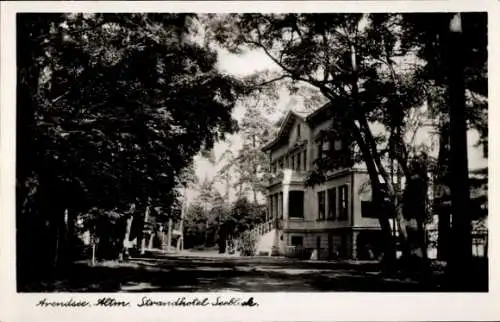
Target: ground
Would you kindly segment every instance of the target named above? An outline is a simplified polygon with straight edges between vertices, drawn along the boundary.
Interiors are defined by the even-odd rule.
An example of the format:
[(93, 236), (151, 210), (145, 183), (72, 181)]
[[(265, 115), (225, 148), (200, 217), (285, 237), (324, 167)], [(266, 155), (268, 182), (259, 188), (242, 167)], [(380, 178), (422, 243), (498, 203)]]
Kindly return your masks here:
[(434, 272), (431, 283), (424, 283), (407, 278), (397, 277), (384, 277), (379, 271), (378, 264), (374, 262), (336, 262), (304, 261), (283, 258), (267, 257), (233, 257), (207, 253), (185, 253), (181, 255), (150, 255), (140, 258), (133, 258), (125, 262), (109, 261), (99, 262), (92, 266), (88, 261), (74, 263), (50, 281), (38, 281), (20, 286), (20, 292), (222, 292), (226, 291), (263, 292), (349, 291), (394, 292), (443, 291), (439, 271)]

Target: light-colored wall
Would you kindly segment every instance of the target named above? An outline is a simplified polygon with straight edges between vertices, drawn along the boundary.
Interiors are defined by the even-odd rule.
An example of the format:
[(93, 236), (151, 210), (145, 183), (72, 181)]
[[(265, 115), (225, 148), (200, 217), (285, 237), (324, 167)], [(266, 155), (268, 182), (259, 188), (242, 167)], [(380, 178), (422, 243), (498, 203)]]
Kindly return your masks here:
[[(310, 129), (306, 123), (302, 120), (296, 117), (294, 122), (288, 134), (288, 143), (283, 145), (276, 148), (271, 151), (271, 160), (272, 162), (285, 155), (290, 149), (294, 147), (297, 142), (301, 142), (303, 140), (308, 140), (310, 136)], [(301, 126), (301, 134), (299, 139), (297, 133), (297, 126), (299, 123)]]
[[(305, 139), (308, 139), (309, 137), (310, 130), (307, 124), (302, 120), (298, 118), (295, 118), (295, 121), (289, 134), (289, 143), (288, 147), (291, 148), (298, 142), (299, 142)], [(298, 138), (297, 134), (297, 125), (300, 124), (301, 126), (300, 134), (300, 138)]]
[(361, 211), (361, 201), (371, 201), (371, 188), (369, 183), (369, 177), (367, 173), (355, 173), (354, 177), (353, 188), (353, 220), (353, 226), (358, 227), (380, 227), (378, 219), (374, 218), (363, 218)]
[[(353, 195), (351, 187), (353, 183), (351, 173), (347, 172), (346, 174), (340, 177), (334, 178), (322, 184), (313, 187), (303, 188), (295, 187), (291, 186), (291, 189), (300, 190), (304, 190), (304, 218), (291, 218), (284, 222), (284, 229), (301, 230), (316, 230), (349, 227), (353, 225), (353, 215), (354, 211), (352, 208), (353, 203), (358, 197)], [(329, 209), (328, 201), (327, 190), (335, 187), (338, 188), (343, 185), (347, 185), (348, 195), (347, 203), (348, 207), (347, 220), (327, 220), (328, 213), (325, 212), (325, 219), (318, 220), (318, 197), (317, 193), (320, 191), (325, 191), (325, 195), (326, 211)], [(339, 213), (338, 193), (337, 189), (337, 217)]]
[[(343, 241), (345, 243), (344, 247), (346, 252), (348, 253), (344, 255), (350, 256), (352, 244), (352, 233), (348, 232), (344, 232), (341, 234), (334, 234), (326, 232), (288, 232), (284, 234), (283, 238), (287, 246), (291, 245), (291, 238), (295, 236), (301, 236), (303, 239), (303, 248), (316, 249), (317, 247), (317, 238), (320, 237), (320, 258), (327, 258), (328, 256), (329, 245), (328, 244), (328, 235), (331, 234), (332, 242), (332, 252), (341, 251), (342, 243)], [(285, 245), (284, 249), (287, 247)]]

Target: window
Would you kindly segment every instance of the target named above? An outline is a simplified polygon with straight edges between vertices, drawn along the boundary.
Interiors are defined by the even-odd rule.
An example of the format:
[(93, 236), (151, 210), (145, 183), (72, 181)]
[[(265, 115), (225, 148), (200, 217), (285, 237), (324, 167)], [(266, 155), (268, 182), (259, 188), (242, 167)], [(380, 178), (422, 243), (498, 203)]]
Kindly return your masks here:
[(348, 186), (346, 185), (342, 185), (339, 189), (339, 214), (338, 219), (341, 220), (347, 220), (348, 214)]
[(304, 192), (302, 191), (290, 191), (289, 194), (289, 217), (292, 218), (303, 218), (304, 216)]
[(301, 153), (300, 151), (296, 154), (297, 158), (297, 171), (300, 171), (301, 169)]
[(328, 213), (327, 218), (330, 220), (335, 220), (337, 216), (337, 211), (336, 192), (336, 188), (332, 188), (327, 191), (328, 205)]
[(365, 218), (378, 218), (377, 214), (375, 211), (375, 209), (372, 201), (361, 201), (361, 216)]
[(306, 171), (307, 169), (307, 149), (303, 151), (303, 170)]
[(270, 214), (270, 217), (273, 218), (274, 218), (273, 205), (273, 197), (272, 195), (268, 197), (269, 205), (269, 210), (268, 210)]
[(283, 217), (283, 194), (281, 191), (279, 194), (278, 203), (278, 207), (279, 211), (278, 216), (279, 214), (279, 219), (282, 219)]
[(295, 169), (295, 157), (292, 153), (290, 156), (291, 163), (290, 167), (291, 169)]
[(322, 142), (319, 142), (317, 145), (317, 157), (318, 159), (322, 158)]
[(317, 157), (320, 158), (321, 158), (327, 155), (328, 150), (329, 152), (330, 146), (330, 142), (324, 138), (320, 140), (319, 140), (317, 144)]
[(301, 136), (301, 126), (299, 123), (297, 126), (297, 138), (300, 138)]
[(330, 147), (330, 142), (326, 139), (324, 139), (322, 143), (322, 151), (325, 152), (329, 151)]
[(271, 205), (272, 203), (271, 207), (272, 207), (273, 218), (276, 218), (278, 215), (277, 208), (278, 204), (277, 206), (276, 194), (273, 194), (271, 197)]
[(318, 220), (324, 220), (325, 218), (325, 191), (321, 191), (317, 193), (318, 201)]
[(291, 236), (291, 245), (294, 246), (302, 247), (303, 245), (303, 237), (301, 236)]

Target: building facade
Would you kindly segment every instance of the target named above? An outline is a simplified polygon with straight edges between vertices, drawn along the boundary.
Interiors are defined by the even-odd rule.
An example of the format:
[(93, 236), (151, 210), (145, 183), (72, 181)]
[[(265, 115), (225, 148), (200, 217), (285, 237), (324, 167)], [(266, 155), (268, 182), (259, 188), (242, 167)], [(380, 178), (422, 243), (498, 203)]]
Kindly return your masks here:
[(313, 256), (320, 259), (346, 258), (361, 259), (375, 258), (380, 250), (380, 227), (377, 217), (369, 211), (371, 193), (367, 191), (368, 175), (362, 168), (351, 165), (327, 172), (325, 181), (320, 184), (308, 185), (306, 181), (309, 173), (315, 167), (315, 161), (324, 154), (345, 156), (345, 148), (340, 140), (326, 139), (324, 133), (331, 125), (330, 118), (325, 115), (327, 108), (321, 108), (308, 115), (291, 111), (286, 116), (276, 138), (267, 144), (263, 149), (269, 156), (271, 175), (267, 188), (268, 212), (269, 220), (276, 222), (275, 241), (273, 249), (274, 255), (290, 255), (300, 249), (305, 257)]

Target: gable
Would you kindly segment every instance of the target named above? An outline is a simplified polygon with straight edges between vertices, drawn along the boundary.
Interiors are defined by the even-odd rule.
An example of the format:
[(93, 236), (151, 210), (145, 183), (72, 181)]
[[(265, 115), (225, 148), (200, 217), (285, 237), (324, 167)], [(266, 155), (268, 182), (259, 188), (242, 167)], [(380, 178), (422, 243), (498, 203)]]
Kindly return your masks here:
[(277, 135), (274, 139), (263, 147), (262, 150), (265, 151), (271, 150), (281, 145), (285, 144), (289, 142), (294, 142), (297, 138), (299, 133), (298, 126), (300, 123), (300, 137), (304, 138), (308, 127), (304, 117), (293, 111), (289, 111), (283, 120)]

